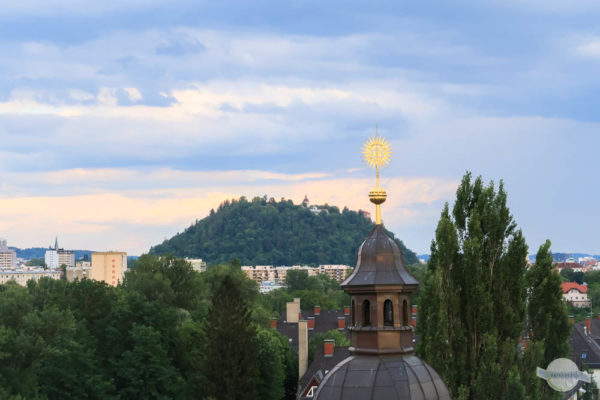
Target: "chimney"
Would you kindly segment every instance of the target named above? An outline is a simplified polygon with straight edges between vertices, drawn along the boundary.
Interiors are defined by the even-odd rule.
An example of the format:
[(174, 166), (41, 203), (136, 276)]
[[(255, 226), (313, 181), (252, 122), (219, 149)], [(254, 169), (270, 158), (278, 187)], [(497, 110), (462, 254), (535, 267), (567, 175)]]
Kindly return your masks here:
[(591, 335), (591, 322), (590, 318), (586, 318), (585, 320), (585, 324), (587, 331), (588, 336), (590, 333)]
[(308, 330), (314, 330), (315, 324), (315, 318), (313, 317), (308, 317), (307, 320), (307, 326)]
[(296, 298), (294, 298), (293, 301), (295, 303), (297, 303), (299, 308), (300, 308), (300, 298), (298, 297)]
[(344, 330), (345, 328), (345, 317), (338, 317), (337, 322), (337, 326), (338, 330)]
[(270, 324), (271, 328), (275, 329), (277, 326), (277, 318), (273, 317)]
[(574, 316), (571, 315), (568, 317), (569, 323), (574, 324), (575, 321)]
[(287, 302), (286, 305), (286, 318), (288, 323), (298, 323), (299, 317), (298, 319), (299, 311), (299, 305), (298, 303), (294, 301), (295, 302)]
[(331, 339), (324, 339), (324, 357), (333, 357), (334, 353), (335, 345), (335, 340)]
[(319, 305), (315, 305), (314, 308), (314, 315), (320, 315), (320, 307)]
[(308, 365), (308, 337), (307, 320), (299, 320), (298, 323), (298, 351), (299, 373), (299, 381), (306, 372)]
[(345, 316), (349, 316), (350, 314), (350, 306), (344, 306), (344, 314)]
[(413, 315), (411, 318), (411, 322), (410, 323), (412, 327), (416, 327), (417, 323), (417, 317)]
[(412, 305), (412, 315), (416, 317), (418, 314), (418, 306), (416, 305)]

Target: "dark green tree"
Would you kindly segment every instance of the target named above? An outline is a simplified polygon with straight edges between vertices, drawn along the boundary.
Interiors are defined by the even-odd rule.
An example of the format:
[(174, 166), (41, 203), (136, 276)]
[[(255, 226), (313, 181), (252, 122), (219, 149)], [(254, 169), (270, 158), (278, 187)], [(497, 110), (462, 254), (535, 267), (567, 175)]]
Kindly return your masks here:
[[(553, 257), (550, 249), (551, 241), (547, 241), (539, 248), (536, 258), (536, 262), (527, 273), (528, 299), (528, 332), (532, 343), (540, 343), (543, 348), (542, 356), (539, 361), (541, 366), (545, 367), (554, 359), (567, 356), (569, 351), (569, 337), (571, 329), (568, 320), (566, 306), (562, 298), (561, 279), (559, 275), (553, 268)], [(545, 399), (555, 393), (547, 385), (543, 385), (542, 390)]]
[(258, 347), (258, 355), (257, 359), (259, 368), (259, 376), (257, 380), (257, 388), (258, 398), (266, 400), (281, 400), (284, 396), (284, 383), (285, 379), (284, 358), (286, 355), (286, 349), (290, 347), (288, 343), (283, 342), (279, 339), (281, 335), (275, 330), (271, 329), (261, 329), (256, 336), (256, 340)]
[(569, 268), (564, 268), (560, 273), (560, 275), (563, 281), (570, 282), (576, 282), (580, 284), (584, 282), (585, 278), (584, 273), (580, 271), (574, 271), (573, 269)]
[(485, 187), (480, 176), (472, 182), (471, 173), (466, 173), (457, 191), (457, 197), (452, 212), (445, 205), (431, 247), (431, 257), (422, 290), (418, 331), (421, 337), (417, 353), (441, 373), (454, 397), (472, 399), (506, 399), (522, 390), (516, 367), (518, 363), (517, 342), (524, 325), (526, 288), (525, 281), (527, 246), (509, 211), (502, 182), (496, 190), (492, 182)]
[(203, 371), (203, 366), (205, 361), (204, 348), (205, 333), (204, 332), (204, 323), (200, 321), (195, 321), (188, 319), (182, 323), (177, 332), (176, 357), (176, 362), (178, 369), (182, 371), (186, 380), (185, 390), (183, 399), (197, 399), (199, 394), (205, 392), (206, 380)]
[(291, 270), (286, 273), (285, 285), (286, 284), (289, 291), (308, 290), (317, 289), (317, 282), (313, 279), (312, 281), (310, 278), (307, 271), (303, 270)]
[(223, 278), (219, 287), (213, 294), (212, 304), (208, 319), (208, 325), (206, 331), (206, 357), (204, 371), (207, 383), (207, 395), (212, 396), (220, 400), (249, 400), (259, 398), (257, 390), (258, 376), (258, 348), (256, 340), (256, 329), (252, 321), (252, 316), (245, 299), (241, 295), (240, 289), (233, 278), (227, 275)]
[(95, 347), (90, 340), (80, 344), (75, 338), (61, 337), (56, 344), (45, 349), (38, 373), (38, 379), (41, 395), (51, 399), (104, 399), (108, 400), (113, 389), (112, 382), (105, 379), (102, 375), (98, 360), (94, 353)]
[(45, 267), (46, 265), (44, 259), (40, 258), (33, 258), (26, 262), (27, 267), (28, 266), (40, 266)]
[(152, 327), (135, 324), (132, 328), (129, 335), (133, 345), (131, 349), (124, 351), (115, 366), (118, 372), (119, 388), (119, 399), (164, 399), (179, 398), (183, 390), (183, 379), (172, 365), (165, 347), (162, 343), (161, 333)]
[(197, 306), (201, 299), (201, 295), (204, 290), (201, 278), (186, 261), (169, 255), (165, 256), (156, 256), (144, 255), (137, 259), (136, 270), (126, 272), (124, 285), (130, 289), (143, 294), (150, 300), (159, 300), (173, 307), (190, 310)]

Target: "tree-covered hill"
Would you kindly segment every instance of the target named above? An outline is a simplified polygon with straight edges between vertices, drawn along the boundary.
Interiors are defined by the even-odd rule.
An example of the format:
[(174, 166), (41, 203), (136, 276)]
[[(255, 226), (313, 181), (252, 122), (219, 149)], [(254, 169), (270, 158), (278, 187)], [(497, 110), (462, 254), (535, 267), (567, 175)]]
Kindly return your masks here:
[[(50, 248), (38, 247), (28, 248), (22, 249), (15, 247), (10, 247), (10, 249), (15, 250), (18, 258), (22, 258), (26, 260), (37, 258), (44, 259), (46, 251)], [(75, 260), (80, 259), (84, 257), (84, 256), (91, 257), (92, 251), (88, 250), (74, 250), (75, 254)]]
[[(243, 197), (238, 200), (226, 201), (220, 205), (217, 211), (211, 210), (210, 215), (192, 225), (184, 231), (158, 245), (151, 248), (150, 254), (172, 254), (179, 257), (198, 257), (204, 259), (209, 265), (229, 262), (232, 258), (237, 258), (245, 265), (345, 264), (354, 266), (358, 247), (369, 234), (375, 224), (361, 213), (345, 209), (341, 212), (337, 207), (325, 205), (320, 207), (323, 211), (316, 215), (303, 205), (295, 205), (289, 200), (276, 201), (265, 197), (256, 197), (250, 201)], [(405, 247), (401, 241), (396, 239), (402, 250), (407, 264), (412, 264), (418, 262), (416, 254)]]

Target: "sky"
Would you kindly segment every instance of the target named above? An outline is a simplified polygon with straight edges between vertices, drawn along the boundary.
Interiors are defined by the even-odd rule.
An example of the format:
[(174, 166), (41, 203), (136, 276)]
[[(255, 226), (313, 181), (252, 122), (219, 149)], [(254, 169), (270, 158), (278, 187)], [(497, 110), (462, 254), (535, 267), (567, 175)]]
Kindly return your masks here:
[(307, 195), (311, 203), (374, 211), (366, 195), (374, 183), (374, 174), (361, 160), (361, 144), (377, 130), (392, 143), (392, 163), (382, 171), (382, 183), (389, 195), (383, 207), (383, 222), (414, 251), (427, 254), (444, 202), (452, 203), (460, 180), (467, 170), (487, 182), (503, 180), (511, 210), (533, 253), (548, 238), (554, 251), (600, 253), (599, 173), (600, 2), (593, 0), (507, 0), (432, 2), (398, 1), (332, 1), (72, 0), (7, 0), (0, 9), (0, 234), (20, 248), (52, 245), (57, 235), (61, 246), (74, 249), (121, 250), (137, 256), (201, 219), (226, 199), (259, 196), (291, 199), (298, 204)]

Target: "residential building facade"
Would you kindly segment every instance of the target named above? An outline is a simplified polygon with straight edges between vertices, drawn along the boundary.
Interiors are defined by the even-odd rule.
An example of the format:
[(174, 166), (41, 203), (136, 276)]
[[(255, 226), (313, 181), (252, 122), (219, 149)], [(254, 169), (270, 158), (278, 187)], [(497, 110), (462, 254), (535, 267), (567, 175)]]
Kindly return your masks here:
[(75, 267), (67, 267), (65, 271), (67, 281), (71, 282), (77, 279), (80, 280), (85, 279), (83, 278), (91, 279), (91, 263), (86, 261), (83, 265), (77, 262)]
[(281, 284), (285, 281), (288, 272), (292, 270), (301, 270), (306, 271), (309, 276), (315, 276), (319, 274), (324, 274), (339, 282), (341, 282), (349, 275), (352, 270), (351, 266), (343, 265), (320, 265), (319, 267), (301, 266), (280, 266), (276, 267), (271, 265), (258, 265), (256, 266), (242, 266), (242, 271), (244, 271), (250, 279), (257, 281), (258, 283), (267, 282), (273, 282)]
[(71, 267), (75, 267), (75, 256), (74, 251), (70, 250), (66, 250), (62, 248), (59, 248), (57, 239), (56, 238), (54, 247), (47, 250), (45, 254), (45, 260), (46, 266), (50, 269), (58, 269), (62, 266)]
[(185, 261), (189, 262), (194, 270), (198, 272), (205, 272), (207, 268), (207, 266), (206, 262), (199, 258), (200, 259), (185, 258)]
[(8, 248), (7, 244), (7, 240), (2, 238), (0, 241), (0, 269), (10, 269), (16, 267), (17, 261), (16, 252)]
[(14, 281), (18, 284), (22, 286), (26, 286), (27, 282), (30, 280), (38, 281), (40, 278), (47, 277), (53, 279), (60, 279), (63, 271), (36, 269), (38, 270), (6, 270), (0, 271), (0, 284), (4, 284), (10, 281)]
[(107, 252), (96, 252), (92, 253), (91, 264), (91, 279), (105, 282), (112, 286), (116, 286), (123, 280), (124, 274), (127, 269), (127, 252), (109, 251)]
[(576, 307), (589, 307), (589, 301), (587, 293), (588, 288), (587, 285), (581, 285), (575, 282), (562, 282), (561, 285), (564, 300), (569, 303)]

